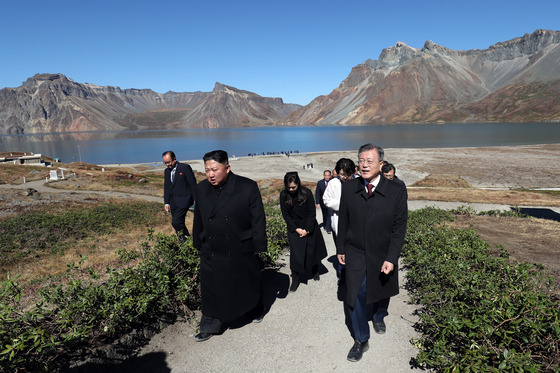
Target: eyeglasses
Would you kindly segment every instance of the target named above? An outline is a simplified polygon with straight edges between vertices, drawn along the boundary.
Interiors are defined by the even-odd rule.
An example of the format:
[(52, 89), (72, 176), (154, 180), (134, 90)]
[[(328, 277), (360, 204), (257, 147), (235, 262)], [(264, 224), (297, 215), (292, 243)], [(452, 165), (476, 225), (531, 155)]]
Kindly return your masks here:
[[(366, 160), (367, 159), (360, 159), (358, 160), (359, 164), (365, 164), (369, 166), (372, 166), (376, 164), (376, 162), (370, 159)], [(381, 163), (380, 161), (379, 163)]]

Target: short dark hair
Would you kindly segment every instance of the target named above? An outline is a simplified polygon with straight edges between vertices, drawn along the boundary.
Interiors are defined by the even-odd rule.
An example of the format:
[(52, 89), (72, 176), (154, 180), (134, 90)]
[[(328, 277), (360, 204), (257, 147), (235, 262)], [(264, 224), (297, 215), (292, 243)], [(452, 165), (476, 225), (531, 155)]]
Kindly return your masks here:
[(342, 158), (338, 160), (336, 164), (335, 169), (338, 174), (342, 169), (346, 175), (353, 175), (355, 172), (355, 168), (356, 170), (355, 163), (350, 159), (346, 158)]
[(167, 155), (171, 155), (170, 156), (172, 160), (176, 160), (176, 157), (174, 152), (170, 150), (163, 152), (162, 157), (162, 158)]
[(382, 166), (382, 173), (384, 174), (390, 172), (392, 169), (396, 174), (396, 169), (394, 165), (390, 163), (388, 163)]
[(358, 156), (359, 158), (360, 154), (366, 151), (372, 150), (376, 150), (378, 155), (378, 159), (381, 163), (382, 162), (384, 158), (384, 150), (380, 147), (379, 146), (369, 143), (361, 146), (358, 151)]
[(203, 160), (204, 162), (211, 161), (215, 161), (222, 164), (227, 165), (229, 164), (228, 154), (226, 151), (222, 150), (214, 150), (207, 153), (203, 156)]

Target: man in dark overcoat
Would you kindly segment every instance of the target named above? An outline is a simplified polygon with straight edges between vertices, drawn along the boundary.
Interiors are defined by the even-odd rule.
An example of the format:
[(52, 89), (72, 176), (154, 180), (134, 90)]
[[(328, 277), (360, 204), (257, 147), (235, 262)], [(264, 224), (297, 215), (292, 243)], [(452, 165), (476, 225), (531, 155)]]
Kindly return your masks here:
[(331, 225), (331, 217), (329, 209), (326, 206), (323, 201), (323, 195), (331, 178), (332, 175), (330, 170), (325, 170), (323, 173), (323, 179), (319, 180), (316, 186), (315, 195), (316, 207), (321, 209), (323, 220), (322, 225), (326, 232), (330, 234), (332, 230)]
[(267, 244), (265, 215), (259, 188), (253, 180), (233, 174), (229, 166), (227, 151), (215, 150), (204, 155), (206, 179), (197, 184), (197, 202), (195, 206), (193, 230), (193, 246), (200, 251), (200, 274), (202, 305), (202, 317), (200, 325), (200, 333), (194, 337), (197, 342), (205, 341), (212, 336), (223, 332), (229, 323), (242, 317), (249, 318), (255, 322), (262, 320), (264, 310), (262, 300), (261, 267), (257, 254), (267, 250)]
[(171, 213), (172, 217), (172, 225), (176, 232), (181, 242), (185, 237), (190, 235), (185, 224), (186, 215), (189, 207), (193, 205), (195, 198), (196, 179), (190, 165), (178, 162), (173, 151), (167, 151), (162, 154), (163, 162), (167, 166), (164, 173), (164, 207), (166, 212)]
[(386, 315), (390, 297), (399, 293), (398, 272), (398, 260), (404, 241), (407, 223), (407, 194), (405, 186), (381, 176), (381, 169), (384, 152), (382, 148), (371, 144), (365, 144), (358, 151), (361, 176), (343, 184), (340, 204), (337, 243), (337, 256), (340, 263), (346, 266), (346, 276), (347, 292), (346, 303), (352, 324), (353, 335), (355, 342), (348, 355), (348, 361), (358, 361), (367, 349), (370, 333), (368, 321), (373, 318), (375, 333), (382, 334), (386, 331), (383, 319)]

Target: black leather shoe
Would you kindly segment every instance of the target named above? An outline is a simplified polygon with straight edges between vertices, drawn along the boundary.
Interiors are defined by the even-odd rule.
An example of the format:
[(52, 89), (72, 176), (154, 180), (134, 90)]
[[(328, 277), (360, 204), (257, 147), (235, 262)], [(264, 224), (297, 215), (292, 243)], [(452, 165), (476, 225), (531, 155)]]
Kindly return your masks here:
[(368, 341), (364, 342), (355, 341), (354, 345), (353, 346), (350, 350), (347, 357), (347, 360), (352, 362), (356, 362), (360, 360), (361, 360), (363, 353), (367, 351), (369, 347)]
[(207, 333), (198, 333), (194, 338), (195, 342), (202, 342), (207, 340), (211, 338), (214, 335)]
[(373, 324), (374, 330), (377, 334), (385, 334), (386, 330), (386, 326), (384, 322), (385, 321), (375, 322), (374, 320)]
[(313, 280), (315, 281), (319, 281), (320, 280), (320, 276), (319, 272), (316, 272), (313, 276)]
[(254, 321), (251, 322), (255, 323), (259, 323), (262, 322), (262, 321), (264, 317), (264, 315), (261, 315), (259, 316), (252, 320)]
[(292, 275), (292, 281), (291, 285), (289, 289), (290, 292), (295, 292), (299, 286), (299, 277), (297, 274), (293, 274), (295, 275)]

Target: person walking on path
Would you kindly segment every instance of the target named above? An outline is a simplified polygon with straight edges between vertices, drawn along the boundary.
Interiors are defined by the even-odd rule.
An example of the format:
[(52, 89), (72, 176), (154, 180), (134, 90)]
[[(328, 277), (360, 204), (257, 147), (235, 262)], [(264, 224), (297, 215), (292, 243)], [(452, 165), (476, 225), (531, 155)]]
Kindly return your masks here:
[(358, 154), (361, 177), (349, 181), (343, 185), (340, 204), (338, 227), (337, 258), (342, 265), (346, 265), (346, 281), (347, 287), (346, 304), (351, 321), (354, 344), (348, 354), (347, 359), (352, 362), (359, 361), (362, 357), (363, 352), (367, 351), (370, 332), (368, 321), (372, 318), (375, 332), (383, 335), (387, 329), (383, 319), (387, 316), (390, 297), (399, 293), (398, 273), (398, 261), (404, 242), (408, 216), (406, 188), (381, 176), (381, 170), (384, 153), (383, 149), (370, 143), (360, 147)]
[(325, 170), (323, 173), (324, 178), (318, 181), (315, 192), (315, 197), (316, 205), (317, 209), (321, 209), (323, 220), (322, 224), (325, 231), (330, 234), (332, 229), (331, 228), (331, 221), (328, 209), (325, 205), (323, 201), (323, 195), (331, 178), (332, 175), (330, 170)]
[(313, 278), (316, 282), (320, 279), (319, 270), (319, 265), (322, 259), (327, 256), (326, 247), (316, 219), (316, 212), (312, 192), (307, 188), (302, 186), (299, 176), (297, 172), (287, 172), (284, 177), (284, 181), (285, 189), (280, 192), (280, 203), (282, 215), (287, 224), (288, 237), (290, 248), (290, 266), (292, 281), (290, 288), (291, 293), (296, 291), (300, 282), (300, 278), (310, 270)]
[(162, 154), (163, 161), (166, 166), (164, 174), (164, 208), (167, 213), (171, 213), (172, 219), (172, 225), (176, 232), (180, 242), (184, 241), (185, 237), (190, 235), (185, 223), (186, 214), (189, 208), (195, 201), (195, 196), (196, 180), (194, 174), (190, 165), (178, 162), (173, 151), (167, 151)]
[[(331, 212), (331, 225), (333, 233), (333, 239), (336, 246), (336, 242), (338, 231), (338, 217), (340, 205), (340, 201), (342, 188), (342, 184), (349, 180), (351, 180), (355, 170), (355, 163), (350, 159), (346, 158), (342, 158), (337, 161), (335, 168), (336, 173), (338, 176), (331, 179), (323, 195), (323, 201), (325, 205)], [(339, 286), (344, 284), (344, 279), (345, 275), (344, 270), (344, 266), (337, 262), (337, 266), (336, 267)]]
[(264, 310), (261, 277), (261, 266), (257, 253), (266, 251), (267, 245), (265, 215), (259, 188), (253, 180), (232, 173), (230, 167), (227, 152), (220, 149), (204, 154), (206, 179), (197, 184), (197, 201), (195, 208), (193, 230), (193, 246), (200, 251), (200, 279), (202, 303), (202, 314), (199, 333), (195, 337), (195, 341), (201, 342), (223, 332), (231, 323), (246, 320), (259, 322), (263, 319)]

